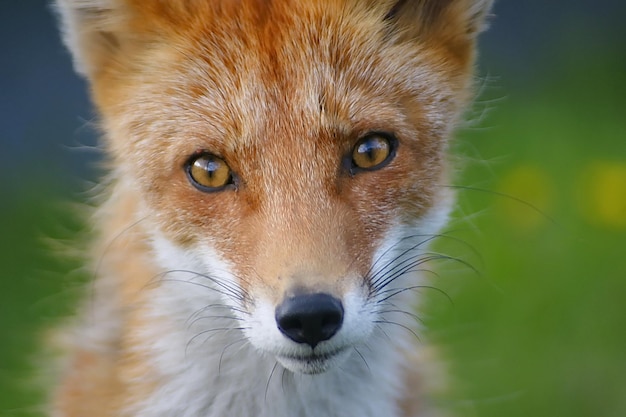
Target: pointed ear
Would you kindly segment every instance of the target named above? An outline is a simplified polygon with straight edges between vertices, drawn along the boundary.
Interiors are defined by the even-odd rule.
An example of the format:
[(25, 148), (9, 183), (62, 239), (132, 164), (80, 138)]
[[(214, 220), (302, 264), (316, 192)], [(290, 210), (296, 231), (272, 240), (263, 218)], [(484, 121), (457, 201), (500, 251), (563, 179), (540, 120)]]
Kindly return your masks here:
[(394, 23), (403, 39), (419, 39), (448, 44), (455, 49), (465, 44), (471, 46), (476, 36), (486, 28), (486, 19), (495, 0), (395, 0), (395, 1), (386, 18)]
[(72, 53), (74, 61), (74, 66), (77, 72), (91, 79), (110, 63), (121, 44), (121, 37), (124, 32), (125, 6), (124, 2), (119, 0), (55, 0), (55, 8), (61, 21), (63, 38), (65, 44)]

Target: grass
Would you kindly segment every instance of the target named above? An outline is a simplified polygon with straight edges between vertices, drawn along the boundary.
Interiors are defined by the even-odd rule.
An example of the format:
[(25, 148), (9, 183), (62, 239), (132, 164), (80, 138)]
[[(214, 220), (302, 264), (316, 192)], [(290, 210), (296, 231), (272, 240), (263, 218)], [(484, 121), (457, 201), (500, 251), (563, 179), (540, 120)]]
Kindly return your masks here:
[[(478, 266), (480, 273), (458, 271), (442, 272), (441, 285), (452, 296), (453, 304), (431, 297), (429, 316), (432, 338), (445, 348), (457, 379), (456, 392), (445, 402), (463, 416), (626, 416), (626, 244), (626, 124), (620, 115), (625, 79), (614, 78), (611, 89), (600, 86), (582, 86), (582, 78), (568, 80), (527, 97), (510, 97), (499, 103), (488, 124), (494, 127), (484, 131), (468, 131), (459, 142), (466, 154), (478, 153), (486, 163), (470, 162), (461, 183), (490, 190), (486, 192), (470, 190), (460, 192), (461, 208), (453, 225), (454, 235), (477, 248), (480, 258), (459, 250), (458, 245), (441, 243), (441, 250), (454, 253)], [(571, 94), (581, 95), (585, 100), (571, 100)]]
[(14, 192), (0, 208), (0, 229), (3, 237), (0, 241), (0, 263), (2, 270), (0, 281), (0, 327), (2, 334), (0, 349), (0, 416), (34, 415), (33, 407), (42, 401), (35, 389), (34, 376), (43, 373), (44, 369), (35, 369), (43, 340), (43, 331), (60, 317), (69, 314), (74, 298), (69, 290), (76, 287), (78, 281), (73, 270), (78, 266), (54, 252), (44, 236), (54, 236), (56, 240), (74, 236), (78, 226), (64, 211), (53, 209), (50, 201), (60, 198), (58, 193), (45, 192), (36, 194), (25, 194)]
[[(620, 417), (626, 415), (626, 187), (626, 127), (622, 116), (626, 81), (620, 72), (604, 77), (605, 68), (592, 68), (594, 75), (588, 78), (584, 71), (524, 94), (513, 93), (498, 102), (482, 128), (470, 128), (461, 135), (456, 148), (466, 156), (464, 173), (457, 182), (468, 188), (459, 192), (460, 205), (451, 234), (474, 248), (443, 239), (437, 247), (471, 262), (480, 273), (452, 264), (443, 267), (437, 283), (453, 300), (430, 293), (426, 314), (430, 338), (443, 348), (454, 376), (453, 392), (441, 401), (461, 416), (589, 416)], [(74, 270), (78, 265), (53, 255), (40, 237), (68, 238), (82, 227), (65, 209), (50, 209), (49, 200), (62, 200), (61, 193), (9, 193), (0, 208), (0, 262), (4, 276), (0, 280), (0, 327), (3, 331), (0, 347), (0, 415), (33, 415), (32, 408), (41, 398), (26, 387), (33, 370), (31, 359), (40, 346), (40, 331), (71, 309), (75, 284), (82, 279)], [(589, 78), (597, 81), (593, 86), (586, 83)]]

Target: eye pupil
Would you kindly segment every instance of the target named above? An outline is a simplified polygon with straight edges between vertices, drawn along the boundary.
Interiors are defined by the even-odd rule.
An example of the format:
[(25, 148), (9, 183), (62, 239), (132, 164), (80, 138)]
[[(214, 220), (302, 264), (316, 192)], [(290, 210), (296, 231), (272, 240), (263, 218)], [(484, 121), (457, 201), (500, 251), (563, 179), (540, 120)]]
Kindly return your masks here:
[(378, 163), (381, 158), (385, 159), (384, 158), (386, 150), (385, 146), (379, 141), (370, 140), (359, 145), (357, 150), (358, 154), (362, 155), (374, 164)]
[(219, 174), (220, 167), (220, 163), (214, 160), (208, 160), (206, 164), (205, 170), (209, 178), (212, 178)]
[(371, 134), (361, 139), (356, 145), (353, 151), (352, 158), (353, 165), (358, 168), (363, 169), (370, 170), (379, 168), (391, 158), (392, 154), (392, 144), (390, 139), (381, 134)]
[(195, 157), (187, 165), (187, 170), (188, 176), (193, 185), (203, 191), (217, 191), (232, 183), (232, 172), (224, 160), (214, 155), (206, 153)]

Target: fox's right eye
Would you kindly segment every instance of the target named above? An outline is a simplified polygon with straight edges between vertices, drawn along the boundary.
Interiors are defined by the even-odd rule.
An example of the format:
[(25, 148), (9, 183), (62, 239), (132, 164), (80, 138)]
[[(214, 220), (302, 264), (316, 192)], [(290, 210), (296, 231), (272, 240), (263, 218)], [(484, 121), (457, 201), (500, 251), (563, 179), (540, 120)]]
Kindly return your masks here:
[(384, 166), (394, 158), (397, 144), (397, 140), (393, 134), (382, 132), (371, 132), (359, 140), (354, 147), (352, 151), (349, 171), (353, 174), (358, 171), (371, 171), (379, 169)]
[(208, 192), (220, 191), (228, 186), (233, 184), (233, 175), (230, 168), (224, 160), (210, 153), (202, 152), (190, 158), (185, 167), (188, 178), (193, 185), (201, 191)]

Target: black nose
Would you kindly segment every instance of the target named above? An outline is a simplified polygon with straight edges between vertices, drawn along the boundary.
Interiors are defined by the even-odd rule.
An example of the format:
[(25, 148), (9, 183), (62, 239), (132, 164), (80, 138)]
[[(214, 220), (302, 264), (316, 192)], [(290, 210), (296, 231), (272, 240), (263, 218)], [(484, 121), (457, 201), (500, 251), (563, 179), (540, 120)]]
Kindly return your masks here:
[(305, 343), (314, 348), (318, 343), (329, 339), (340, 329), (343, 319), (343, 309), (341, 301), (327, 294), (320, 293), (298, 295), (288, 298), (276, 308), (275, 316), (278, 327), (282, 333), (297, 343)]

